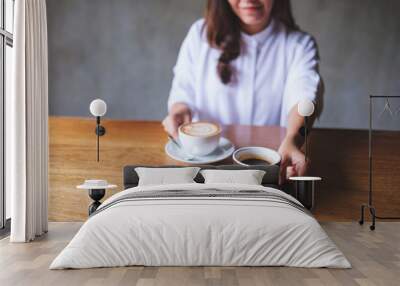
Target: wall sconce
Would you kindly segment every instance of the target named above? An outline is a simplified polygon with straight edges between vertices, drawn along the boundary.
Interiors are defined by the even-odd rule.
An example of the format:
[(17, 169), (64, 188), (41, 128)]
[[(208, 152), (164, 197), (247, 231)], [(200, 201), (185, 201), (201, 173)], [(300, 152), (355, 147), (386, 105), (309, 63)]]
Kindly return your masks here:
[(307, 153), (308, 155), (308, 146), (307, 142), (308, 130), (308, 117), (309, 117), (314, 113), (315, 109), (314, 103), (310, 100), (306, 99), (302, 100), (298, 103), (298, 114), (304, 117), (304, 126), (305, 146), (305, 159), (307, 163), (308, 158)]
[(94, 99), (90, 104), (90, 111), (92, 115), (96, 117), (96, 126), (95, 133), (97, 136), (97, 162), (99, 162), (99, 147), (100, 149), (99, 142), (99, 137), (105, 135), (106, 131), (104, 127), (101, 124), (101, 117), (105, 115), (107, 110), (107, 105), (104, 100), (98, 99)]

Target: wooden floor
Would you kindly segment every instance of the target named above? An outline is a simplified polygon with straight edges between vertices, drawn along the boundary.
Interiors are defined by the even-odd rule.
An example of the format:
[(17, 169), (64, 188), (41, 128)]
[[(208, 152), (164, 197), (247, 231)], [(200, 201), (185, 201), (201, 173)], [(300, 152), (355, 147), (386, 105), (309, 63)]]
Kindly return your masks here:
[(58, 223), (50, 223), (49, 233), (43, 237), (29, 244), (10, 244), (7, 238), (0, 241), (0, 285), (4, 286), (35, 285), (73, 286), (78, 285), (131, 285), (143, 286), (164, 285), (170, 286), (189, 285), (224, 285), (228, 286), (297, 285), (366, 285), (399, 285), (400, 261), (400, 222), (379, 223), (375, 232), (371, 232), (367, 226), (360, 226), (356, 223), (344, 222), (339, 223), (329, 222), (322, 223), (322, 225), (332, 239), (343, 252), (352, 264), (353, 268), (348, 270), (334, 269), (313, 269), (278, 267), (132, 267), (77, 270), (48, 270), (49, 265), (58, 253), (63, 249), (80, 227), (81, 223)]

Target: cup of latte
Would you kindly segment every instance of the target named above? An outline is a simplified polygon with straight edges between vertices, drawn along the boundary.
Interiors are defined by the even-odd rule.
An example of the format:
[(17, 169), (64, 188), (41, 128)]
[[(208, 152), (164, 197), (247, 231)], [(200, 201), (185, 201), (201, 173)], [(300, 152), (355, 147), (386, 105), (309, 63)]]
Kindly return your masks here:
[(179, 127), (178, 132), (179, 136), (179, 140), (183, 148), (188, 154), (196, 156), (204, 156), (209, 154), (213, 152), (218, 146), (221, 134), (221, 127), (217, 124), (214, 123), (201, 121), (202, 122), (193, 122), (184, 124)]

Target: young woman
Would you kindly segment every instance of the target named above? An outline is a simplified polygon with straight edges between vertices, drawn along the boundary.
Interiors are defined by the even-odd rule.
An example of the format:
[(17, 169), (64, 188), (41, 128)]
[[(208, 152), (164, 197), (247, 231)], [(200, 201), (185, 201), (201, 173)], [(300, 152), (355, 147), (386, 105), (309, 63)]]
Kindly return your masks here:
[(208, 0), (205, 18), (198, 21), (193, 24), (181, 47), (174, 71), (174, 78), (168, 104), (169, 115), (163, 121), (164, 129), (173, 136), (177, 136), (177, 129), (181, 124), (195, 120), (207, 120), (227, 124), (262, 125), (279, 125), (287, 127), (287, 134), (279, 149), (282, 159), (282, 176), (284, 178), (287, 166), (288, 176), (305, 174), (307, 166), (304, 156), (300, 149), (303, 141), (299, 131), (303, 124), (303, 119), (297, 112), (297, 103), (304, 98), (316, 101), (321, 81), (318, 71), (318, 54), (316, 44), (312, 37), (300, 31), (294, 21), (291, 10), (290, 0)]

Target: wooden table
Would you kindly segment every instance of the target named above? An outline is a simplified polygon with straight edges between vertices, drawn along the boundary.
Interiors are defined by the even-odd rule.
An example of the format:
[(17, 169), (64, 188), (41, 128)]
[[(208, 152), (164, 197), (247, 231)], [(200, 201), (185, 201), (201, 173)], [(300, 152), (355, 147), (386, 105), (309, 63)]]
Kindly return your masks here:
[[(107, 193), (106, 197), (122, 189), (122, 168), (128, 164), (161, 165), (169, 164), (184, 165), (166, 156), (164, 147), (168, 139), (159, 122), (105, 120), (106, 135), (101, 140), (100, 162), (96, 162), (95, 119), (50, 117), (50, 143), (49, 178), (50, 182), (49, 201), (49, 220), (54, 221), (81, 221), (87, 219), (87, 207), (91, 202), (86, 193), (74, 188), (86, 179), (105, 179), (120, 187)], [(310, 155), (312, 163), (310, 175), (319, 176), (324, 179), (318, 186), (315, 213), (318, 219), (340, 221), (353, 219), (358, 221), (359, 205), (367, 200), (368, 158), (368, 131), (315, 129), (311, 135)], [(380, 132), (374, 139), (375, 165), (375, 196), (378, 212), (382, 215), (400, 215), (400, 197), (397, 190), (400, 185), (399, 163), (400, 159), (400, 132)], [(232, 140), (236, 147), (251, 146), (264, 146), (277, 149), (285, 135), (285, 129), (277, 127), (225, 126), (223, 135)], [(227, 159), (221, 164), (230, 164), (233, 160)]]

